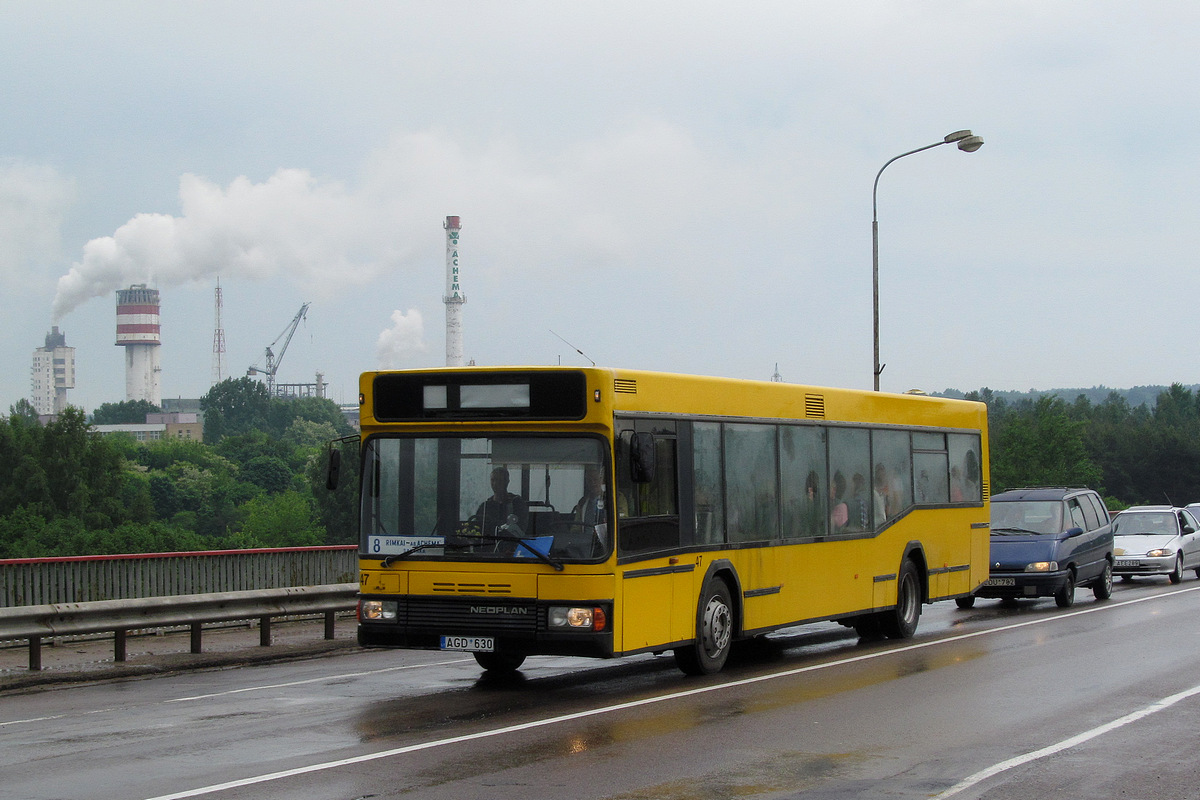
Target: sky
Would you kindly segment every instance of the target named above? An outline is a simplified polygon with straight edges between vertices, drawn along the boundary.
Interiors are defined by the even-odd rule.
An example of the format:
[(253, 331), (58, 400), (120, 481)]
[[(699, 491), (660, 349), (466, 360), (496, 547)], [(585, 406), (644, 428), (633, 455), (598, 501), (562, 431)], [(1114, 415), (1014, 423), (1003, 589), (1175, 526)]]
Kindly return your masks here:
[[(144, 282), (161, 292), (163, 397), (199, 398), (213, 385), (216, 283), (222, 289), (223, 377), (240, 377), (264, 362), (304, 303), (311, 304), (279, 366), (279, 382), (306, 383), (322, 372), (334, 401), (355, 403), (360, 371), (445, 365), (445, 217), (460, 216), (463, 354), (478, 365), (597, 365), (727, 376), (866, 389), (872, 387), (872, 215), (878, 219), (882, 390), (1016, 390), (1196, 383), (1199, 177), (1200, 4), (1184, 2), (799, 2), (405, 2), (74, 2), (2, 0), (0, 9), (0, 414), (31, 392), (31, 356), (56, 324), (76, 351), (77, 376), (68, 401), (87, 410), (125, 399), (124, 351), (115, 345), (115, 290)], [(974, 154), (946, 145), (889, 160), (968, 128), (986, 141)]]

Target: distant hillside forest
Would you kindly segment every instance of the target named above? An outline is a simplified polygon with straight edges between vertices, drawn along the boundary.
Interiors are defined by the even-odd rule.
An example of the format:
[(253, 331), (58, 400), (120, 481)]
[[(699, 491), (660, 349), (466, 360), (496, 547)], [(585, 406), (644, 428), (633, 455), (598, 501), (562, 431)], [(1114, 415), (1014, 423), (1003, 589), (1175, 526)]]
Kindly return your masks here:
[[(97, 435), (88, 431), (92, 423), (134, 421), (158, 409), (137, 404), (105, 404), (90, 421), (82, 410), (71, 408), (43, 427), (30, 403), (21, 400), (0, 423), (0, 558), (351, 544), (357, 540), (356, 504), (357, 482), (347, 469), (336, 493), (324, 489), (330, 441), (353, 433), (334, 402), (318, 399), (282, 400), (271, 398), (261, 383), (243, 377), (218, 384), (200, 401), (205, 420), (204, 442), (175, 439), (139, 443), (128, 434)], [(1200, 501), (1200, 396), (1194, 387), (1174, 384), (1149, 397), (1150, 386), (1124, 392), (1104, 390), (1009, 393), (986, 389), (959, 395), (989, 405), (991, 493), (1018, 486), (1081, 485), (1099, 489), (1113, 510), (1133, 504)], [(344, 463), (356, 463), (354, 442), (342, 442)]]
[(354, 433), (335, 403), (324, 399), (281, 400), (270, 397), (263, 383), (242, 377), (217, 384), (200, 402), (205, 418), (204, 442), (176, 439), (140, 442), (124, 432), (102, 436), (89, 432), (90, 424), (145, 421), (145, 414), (160, 410), (141, 402), (105, 404), (90, 421), (81, 409), (70, 408), (43, 427), (30, 403), (21, 400), (0, 423), (0, 558), (57, 556), (347, 544), (356, 542), (356, 480), (345, 478), (335, 493), (324, 488), (330, 441)]
[(1014, 487), (1045, 485), (1092, 486), (1104, 495), (1111, 510), (1139, 504), (1200, 502), (1200, 396), (1195, 387), (1175, 383), (1169, 387), (1139, 387), (1133, 390), (1080, 390), (1070, 397), (1071, 390), (1021, 393), (995, 392), (986, 388), (976, 392), (943, 394), (984, 402), (988, 405), (992, 494)]

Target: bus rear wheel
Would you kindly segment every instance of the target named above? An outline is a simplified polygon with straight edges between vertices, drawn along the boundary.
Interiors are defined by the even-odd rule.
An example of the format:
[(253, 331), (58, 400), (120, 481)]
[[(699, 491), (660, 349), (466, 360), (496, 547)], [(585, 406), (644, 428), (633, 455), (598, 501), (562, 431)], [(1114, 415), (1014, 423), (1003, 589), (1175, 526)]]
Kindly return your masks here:
[(525, 659), (524, 655), (509, 654), (503, 653), (476, 652), (472, 653), (480, 667), (489, 672), (498, 673), (514, 672), (522, 665)]
[(905, 559), (901, 567), (897, 581), (897, 598), (895, 608), (881, 614), (882, 632), (890, 639), (905, 639), (913, 636), (917, 628), (921, 612), (922, 594), (920, 587), (918, 570), (912, 559)]
[(696, 643), (673, 650), (677, 665), (685, 674), (698, 676), (715, 673), (722, 669), (728, 657), (732, 644), (734, 625), (733, 612), (728, 585), (722, 579), (714, 579), (706, 587), (697, 610)]

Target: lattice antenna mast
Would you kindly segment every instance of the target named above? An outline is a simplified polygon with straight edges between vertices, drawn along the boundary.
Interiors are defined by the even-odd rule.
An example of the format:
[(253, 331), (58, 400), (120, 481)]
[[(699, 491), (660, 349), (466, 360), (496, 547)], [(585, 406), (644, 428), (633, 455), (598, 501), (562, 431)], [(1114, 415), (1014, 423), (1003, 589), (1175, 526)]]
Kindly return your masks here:
[(226, 350), (224, 330), (222, 324), (222, 312), (223, 304), (222, 291), (218, 277), (215, 292), (215, 316), (212, 363), (212, 384), (215, 385), (224, 379), (224, 372), (223, 363)]

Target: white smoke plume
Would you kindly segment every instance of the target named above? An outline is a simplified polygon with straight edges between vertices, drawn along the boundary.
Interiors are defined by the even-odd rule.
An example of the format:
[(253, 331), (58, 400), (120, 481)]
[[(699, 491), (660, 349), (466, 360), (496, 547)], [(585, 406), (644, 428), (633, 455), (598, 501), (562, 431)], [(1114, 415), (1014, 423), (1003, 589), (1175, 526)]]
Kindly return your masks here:
[(104, 296), (131, 283), (148, 283), (162, 289), (223, 275), (235, 275), (260, 281), (285, 272), (310, 294), (325, 295), (337, 289), (371, 280), (395, 260), (394, 245), (385, 240), (387, 226), (376, 224), (374, 205), (331, 182), (320, 183), (306, 170), (282, 169), (260, 184), (241, 176), (224, 189), (196, 175), (183, 175), (180, 180), (181, 216), (139, 213), (110, 236), (91, 240), (84, 246), (83, 257), (58, 281), (52, 316), (58, 320), (90, 298)]
[(398, 310), (394, 311), (391, 316), (392, 326), (381, 333), (378, 338), (376, 349), (380, 369), (394, 369), (406, 366), (406, 360), (413, 356), (427, 352), (427, 347), (423, 338), (423, 319), (419, 310), (410, 308), (407, 314)]

